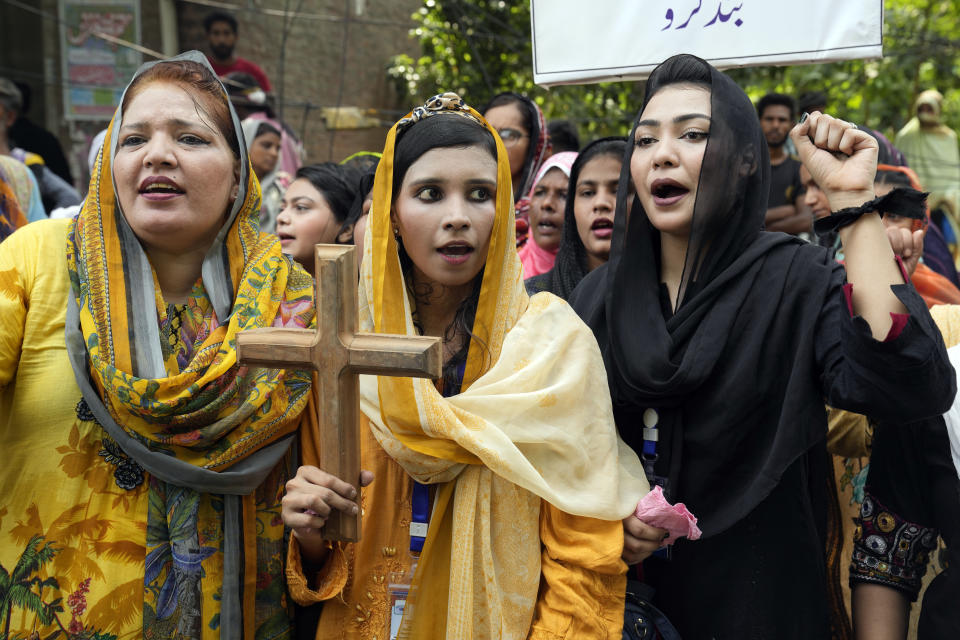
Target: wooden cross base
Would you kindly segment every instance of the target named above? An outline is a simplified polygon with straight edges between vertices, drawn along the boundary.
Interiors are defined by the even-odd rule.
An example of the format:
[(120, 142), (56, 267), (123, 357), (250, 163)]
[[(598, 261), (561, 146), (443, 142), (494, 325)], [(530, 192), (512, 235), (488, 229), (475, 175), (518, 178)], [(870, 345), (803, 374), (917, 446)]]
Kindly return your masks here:
[[(263, 328), (241, 332), (237, 337), (238, 364), (275, 368), (316, 370), (319, 384), (316, 390), (320, 436), (320, 468), (356, 487), (359, 505), (360, 450), (358, 374), (368, 374), (386, 376), (440, 378), (442, 369), (441, 339), (436, 337), (357, 333), (358, 318), (355, 247), (343, 245), (316, 245), (316, 330), (302, 329)], [(323, 531), (324, 538), (329, 540), (358, 541), (360, 536), (360, 515), (353, 516), (334, 510), (326, 521)]]

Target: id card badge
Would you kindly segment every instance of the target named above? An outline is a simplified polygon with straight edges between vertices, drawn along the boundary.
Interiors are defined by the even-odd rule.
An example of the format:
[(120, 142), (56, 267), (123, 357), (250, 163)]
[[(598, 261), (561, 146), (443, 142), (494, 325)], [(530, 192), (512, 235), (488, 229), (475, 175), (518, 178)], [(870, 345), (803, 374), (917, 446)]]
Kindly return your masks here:
[(408, 572), (392, 572), (389, 577), (389, 582), (388, 586), (390, 615), (389, 620), (388, 639), (397, 640), (400, 632), (401, 624), (413, 577), (417, 565), (415, 561)]

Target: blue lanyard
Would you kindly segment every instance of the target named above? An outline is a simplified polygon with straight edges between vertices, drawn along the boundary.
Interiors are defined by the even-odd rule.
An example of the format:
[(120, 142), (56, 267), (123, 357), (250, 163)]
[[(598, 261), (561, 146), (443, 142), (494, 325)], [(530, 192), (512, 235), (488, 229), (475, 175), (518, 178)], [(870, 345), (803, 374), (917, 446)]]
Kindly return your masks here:
[(657, 460), (658, 460), (657, 445), (659, 438), (659, 432), (658, 428), (659, 416), (657, 411), (652, 408), (647, 408), (643, 414), (643, 443), (641, 456), (646, 474), (649, 481), (653, 484), (655, 475), (654, 467)]
[[(659, 437), (659, 431), (658, 427), (659, 417), (657, 410), (648, 407), (643, 414), (643, 442), (641, 458), (650, 487), (660, 486), (664, 493), (665, 498), (669, 500), (669, 484), (668, 479), (657, 475), (655, 471), (655, 464), (658, 459), (657, 448)], [(671, 560), (670, 547), (663, 547), (654, 552), (653, 556), (666, 560)]]
[[(410, 551), (419, 554), (422, 550), (426, 539), (430, 515), (430, 498), (428, 485), (413, 481), (412, 512), (410, 527)], [(457, 379), (444, 385), (443, 394), (445, 398), (459, 393), (465, 369), (465, 361), (458, 366)]]
[(423, 548), (428, 528), (430, 503), (428, 485), (414, 481), (413, 485), (412, 508), (412, 516), (410, 526), (410, 548), (411, 552), (420, 553)]

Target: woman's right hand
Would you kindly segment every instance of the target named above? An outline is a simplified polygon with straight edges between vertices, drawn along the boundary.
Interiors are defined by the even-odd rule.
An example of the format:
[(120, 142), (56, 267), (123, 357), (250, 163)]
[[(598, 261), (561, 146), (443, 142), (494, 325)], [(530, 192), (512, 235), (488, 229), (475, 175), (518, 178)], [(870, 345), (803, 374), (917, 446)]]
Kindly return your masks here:
[(655, 527), (646, 524), (633, 514), (623, 520), (624, 536), (624, 550), (621, 558), (629, 565), (634, 565), (644, 560), (661, 547), (663, 542), (668, 535), (668, 531)]
[[(316, 467), (307, 465), (299, 467), (296, 476), (286, 483), (286, 492), (282, 500), (281, 516), (285, 526), (289, 527), (301, 545), (301, 552), (305, 561), (318, 560), (322, 554), (323, 547), (322, 528), (334, 509), (347, 514), (357, 514), (360, 508), (355, 501), (358, 493), (353, 486)], [(374, 475), (368, 471), (361, 471), (360, 486), (365, 487), (373, 481)]]

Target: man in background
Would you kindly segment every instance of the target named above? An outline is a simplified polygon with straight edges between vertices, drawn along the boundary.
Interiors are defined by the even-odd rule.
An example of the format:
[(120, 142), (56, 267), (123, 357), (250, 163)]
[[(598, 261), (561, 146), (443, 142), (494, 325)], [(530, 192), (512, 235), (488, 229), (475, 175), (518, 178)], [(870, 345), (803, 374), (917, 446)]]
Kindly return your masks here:
[(909, 165), (917, 174), (923, 189), (931, 193), (928, 201), (933, 211), (937, 204), (943, 204), (955, 221), (960, 218), (960, 153), (957, 134), (942, 121), (943, 96), (937, 90), (928, 90), (921, 93), (915, 102), (913, 116), (895, 137), (894, 144), (904, 155)]
[(231, 14), (217, 11), (207, 15), (204, 20), (204, 24), (211, 53), (207, 56), (216, 74), (222, 78), (233, 72), (241, 72), (249, 74), (254, 77), (260, 88), (268, 94), (271, 90), (271, 85), (265, 73), (261, 67), (253, 62), (234, 55), (238, 32), (238, 24), (236, 18)]
[(795, 235), (802, 235), (809, 240), (812, 228), (812, 216), (809, 209), (803, 204), (803, 190), (799, 172), (801, 163), (786, 152), (785, 145), (789, 133), (795, 122), (795, 111), (793, 99), (788, 95), (772, 93), (761, 98), (757, 105), (758, 114), (762, 130), (768, 145), (771, 167), (770, 191), (765, 226), (767, 231), (780, 231)]

